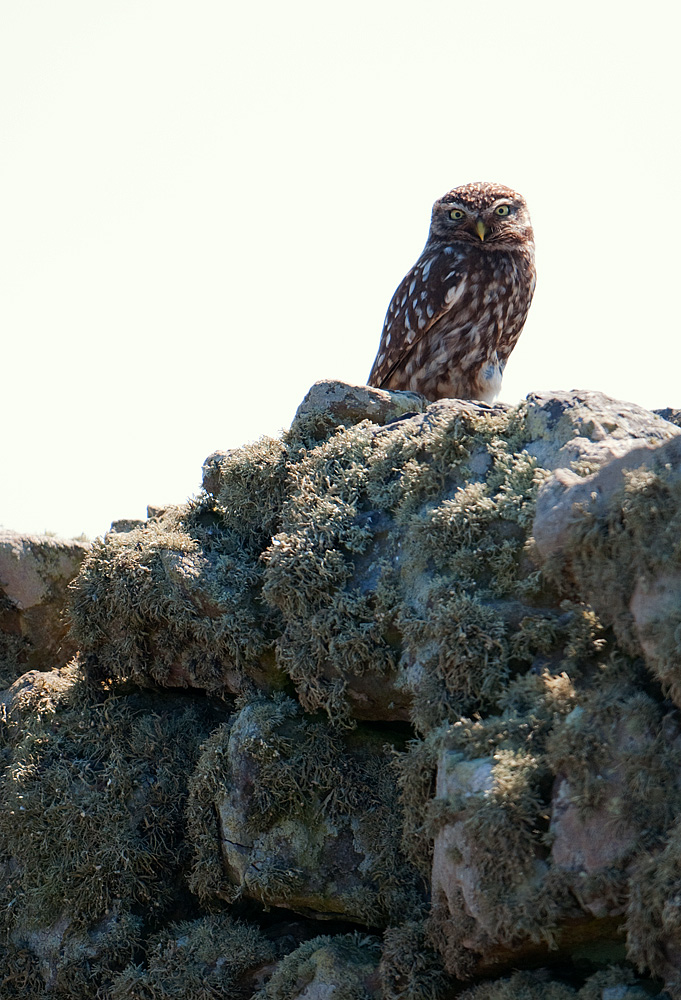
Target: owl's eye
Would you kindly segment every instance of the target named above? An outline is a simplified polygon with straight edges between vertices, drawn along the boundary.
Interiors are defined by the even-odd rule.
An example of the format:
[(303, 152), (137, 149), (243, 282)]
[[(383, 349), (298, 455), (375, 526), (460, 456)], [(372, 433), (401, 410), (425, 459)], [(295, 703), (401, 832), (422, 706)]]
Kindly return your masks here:
[(449, 213), (452, 220), (458, 221), (464, 218), (464, 212), (458, 209), (454, 209)]
[(508, 205), (500, 205), (495, 210), (495, 214), (498, 216), (508, 216), (510, 213), (510, 209)]

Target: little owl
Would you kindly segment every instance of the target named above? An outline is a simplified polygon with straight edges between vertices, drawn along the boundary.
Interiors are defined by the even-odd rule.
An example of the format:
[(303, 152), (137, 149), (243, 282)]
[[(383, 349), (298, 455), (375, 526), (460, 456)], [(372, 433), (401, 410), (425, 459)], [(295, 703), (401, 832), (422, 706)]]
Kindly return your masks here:
[(386, 315), (379, 349), (367, 383), (390, 390), (413, 390), (432, 400), (449, 397), (493, 402), (500, 390), (504, 368), (522, 330), (533, 295), (535, 280), (533, 231), (526, 203), (520, 195), (505, 186), (489, 183), (473, 183), (451, 190), (433, 205), (429, 235), (420, 258), (395, 291)]

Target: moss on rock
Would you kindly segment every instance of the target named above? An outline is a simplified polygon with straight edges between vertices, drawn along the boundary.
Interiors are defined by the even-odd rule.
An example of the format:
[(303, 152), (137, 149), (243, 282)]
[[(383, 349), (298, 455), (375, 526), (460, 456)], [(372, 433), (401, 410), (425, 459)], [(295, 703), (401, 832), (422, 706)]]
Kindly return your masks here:
[[(73, 627), (90, 678), (172, 686), (198, 686), (216, 694), (246, 691), (260, 685), (277, 687), (280, 681), (275, 672), (271, 651), (273, 628), (257, 599), (262, 574), (258, 543), (252, 539), (255, 531), (245, 515), (241, 525), (235, 510), (223, 510), (207, 496), (153, 518), (140, 527), (124, 533), (111, 532), (102, 540), (96, 540), (79, 577), (74, 581), (71, 608)], [(242, 464), (235, 456), (233, 464), (243, 469), (246, 480), (252, 464), (249, 451)]]
[(334, 1000), (378, 1000), (381, 995), (378, 969), (381, 953), (380, 940), (371, 936), (355, 933), (335, 936), (323, 935), (306, 942), (283, 960), (262, 990), (254, 996), (254, 1000), (292, 1000), (328, 997)]
[[(181, 878), (185, 860), (182, 817), (189, 776), (201, 741), (210, 727), (211, 714), (173, 699), (89, 691), (75, 673), (51, 704), (40, 697), (17, 704), (5, 733), (5, 766), (1, 781), (4, 807), (0, 815), (0, 910), (7, 942), (10, 976), (27, 963), (20, 955), (30, 953), (47, 987), (64, 990), (85, 974), (97, 976), (129, 960), (147, 925), (159, 920), (183, 893)], [(23, 713), (20, 730), (16, 713)]]
[(322, 919), (346, 919), (378, 927), (424, 901), (426, 889), (414, 868), (402, 854), (396, 784), (390, 766), (391, 748), (385, 747), (386, 734), (379, 735), (360, 727), (348, 733), (332, 729), (323, 718), (305, 716), (294, 701), (284, 697), (249, 702), (233, 720), (209, 738), (192, 781), (188, 812), (195, 857), (190, 885), (204, 900), (216, 895), (231, 901), (243, 895)]
[(107, 996), (111, 1000), (181, 1000), (216, 1000), (221, 997), (250, 997), (257, 986), (257, 973), (271, 965), (276, 957), (276, 949), (255, 925), (236, 920), (224, 913), (174, 924), (151, 937), (145, 947), (145, 964), (130, 965), (116, 977)]
[(454, 984), (452, 978), (445, 971), (441, 956), (432, 947), (425, 920), (421, 919), (410, 919), (396, 927), (389, 928), (384, 935), (380, 969), (383, 1000), (442, 1000), (453, 995)]
[(380, 428), (366, 421), (336, 431), (290, 466), (290, 499), (282, 509), (282, 528), (263, 557), (267, 566), (263, 594), (281, 612), (285, 628), (277, 643), (277, 661), (292, 679), (303, 705), (311, 712), (323, 707), (334, 720), (363, 712), (357, 690), (364, 695), (372, 685), (392, 700), (392, 711), (402, 718), (401, 706), (413, 701), (412, 719), (422, 729), (493, 700), (508, 667), (507, 624), (491, 604), (501, 596), (517, 593), (524, 598), (538, 589), (536, 569), (526, 550), (534, 496), (545, 475), (523, 448), (524, 411), (499, 407), (480, 412), (480, 408), (452, 400)]

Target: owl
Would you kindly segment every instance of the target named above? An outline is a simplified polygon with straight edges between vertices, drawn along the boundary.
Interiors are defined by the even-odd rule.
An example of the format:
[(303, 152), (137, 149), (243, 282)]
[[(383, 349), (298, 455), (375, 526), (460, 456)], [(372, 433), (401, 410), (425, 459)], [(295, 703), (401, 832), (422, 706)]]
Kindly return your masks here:
[(380, 388), (417, 391), (431, 400), (457, 398), (493, 402), (500, 390), (504, 368), (523, 328), (534, 292), (535, 276), (533, 232), (526, 203), (519, 194), (501, 184), (473, 183), (453, 189), (433, 204), (429, 236), (420, 257), (395, 291), (385, 318), (379, 349), (367, 383)]

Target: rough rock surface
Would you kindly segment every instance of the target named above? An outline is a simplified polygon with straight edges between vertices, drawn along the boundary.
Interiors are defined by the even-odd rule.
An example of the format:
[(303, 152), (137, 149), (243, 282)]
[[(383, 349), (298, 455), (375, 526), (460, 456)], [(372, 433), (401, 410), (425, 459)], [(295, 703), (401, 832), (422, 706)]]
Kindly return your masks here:
[(288, 955), (280, 964), (266, 985), (257, 996), (257, 1000), (281, 1000), (285, 997), (294, 1000), (353, 1000), (358, 997), (378, 1000), (383, 995), (378, 965), (381, 955), (381, 944), (379, 939), (365, 935), (349, 934), (332, 937), (323, 935), (309, 941)]
[(591, 603), (605, 625), (612, 626), (622, 647), (633, 655), (643, 655), (649, 668), (675, 703), (681, 706), (681, 685), (678, 670), (678, 655), (681, 650), (681, 570), (678, 541), (681, 530), (681, 439), (676, 437), (666, 443), (645, 449), (638, 448), (577, 484), (554, 479), (539, 494), (534, 529), (537, 548), (551, 576), (565, 586), (568, 581), (581, 600)]
[(133, 693), (123, 695), (87, 690), (76, 662), (60, 670), (30, 673), (16, 681), (4, 695), (0, 723), (4, 767), (0, 786), (3, 808), (0, 812), (0, 905), (4, 936), (0, 966), (4, 975), (2, 996), (26, 995), (20, 987), (29, 984), (34, 995), (87, 996), (135, 956), (148, 923), (140, 915), (146, 908), (154, 920), (171, 918), (184, 894), (182, 874), (184, 856), (182, 819), (189, 777), (201, 743), (223, 716), (218, 707), (194, 705), (171, 697)]
[[(270, 906), (284, 907), (319, 920), (347, 920), (374, 927), (388, 925), (426, 901), (426, 886), (413, 864), (405, 858), (395, 833), (400, 814), (396, 777), (390, 766), (389, 733), (358, 728), (342, 734), (334, 731), (321, 719), (307, 719), (292, 698), (253, 700), (208, 741), (194, 777), (189, 805), (190, 827), (197, 852), (191, 887), (205, 899), (214, 893), (230, 901), (242, 896), (255, 898)], [(210, 844), (207, 855), (200, 848)]]
[(204, 491), (186, 505), (150, 508), (148, 520), (115, 529), (93, 544), (72, 587), (73, 643), (79, 654), (67, 667), (23, 675), (0, 697), (3, 809), (0, 815), (0, 964), (3, 997), (197, 998), (442, 1000), (463, 994), (466, 1000), (640, 1000), (663, 987), (681, 999), (681, 501), (681, 429), (674, 421), (590, 391), (534, 394), (516, 407), (445, 401), (323, 381), (312, 388), (283, 437), (212, 455), (204, 465)]
[(73, 539), (63, 539), (46, 535), (22, 535), (7, 529), (0, 529), (0, 680), (7, 684), (24, 670), (32, 668), (48, 669), (66, 664), (75, 653), (76, 647), (68, 637), (68, 625), (64, 615), (67, 604), (67, 586), (77, 574), (90, 546), (89, 542)]

